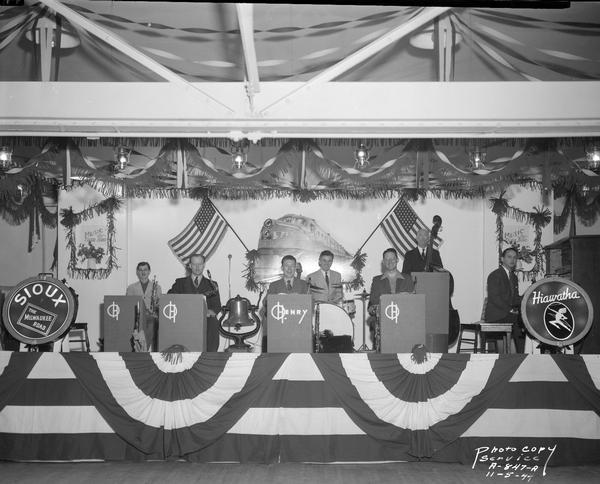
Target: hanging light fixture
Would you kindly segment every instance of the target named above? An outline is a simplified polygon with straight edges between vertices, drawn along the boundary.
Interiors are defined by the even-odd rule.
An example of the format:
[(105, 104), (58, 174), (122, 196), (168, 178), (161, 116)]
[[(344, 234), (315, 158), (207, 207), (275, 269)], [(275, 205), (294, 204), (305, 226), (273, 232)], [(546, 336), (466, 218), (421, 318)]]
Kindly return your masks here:
[(586, 159), (588, 166), (588, 168), (597, 174), (600, 174), (600, 142), (592, 142), (587, 145), (585, 150), (586, 152)]
[(114, 169), (117, 171), (123, 171), (128, 164), (131, 150), (125, 147), (121, 146), (116, 149), (115, 154), (115, 160)]
[(10, 169), (12, 166), (12, 149), (7, 146), (2, 146), (0, 149), (0, 170), (4, 171)]
[(232, 166), (236, 171), (240, 171), (247, 163), (247, 154), (245, 150), (245, 146), (243, 142), (237, 141), (233, 145), (231, 153), (232, 162)]
[(363, 169), (367, 165), (369, 164), (370, 156), (370, 152), (368, 148), (361, 142), (358, 147), (354, 152), (355, 168)]
[(469, 162), (471, 167), (471, 171), (476, 174), (488, 174), (490, 171), (485, 167), (485, 163), (487, 154), (485, 148), (480, 145), (479, 143), (475, 143), (469, 151)]

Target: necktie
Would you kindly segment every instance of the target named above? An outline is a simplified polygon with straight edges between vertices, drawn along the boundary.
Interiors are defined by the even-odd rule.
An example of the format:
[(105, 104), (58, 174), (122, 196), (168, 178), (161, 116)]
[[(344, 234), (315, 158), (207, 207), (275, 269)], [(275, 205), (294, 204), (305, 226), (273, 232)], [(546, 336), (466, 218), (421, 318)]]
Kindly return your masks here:
[(425, 253), (425, 249), (423, 249), (422, 252), (422, 258), (425, 259), (426, 257)]
[(194, 286), (197, 288), (199, 284), (199, 279), (197, 275), (194, 279)]
[(326, 271), (325, 276), (325, 281), (328, 288), (330, 283), (329, 280), (328, 271), (327, 273)]
[(288, 280), (287, 283), (287, 290), (290, 291), (292, 290), (292, 284), (290, 280)]

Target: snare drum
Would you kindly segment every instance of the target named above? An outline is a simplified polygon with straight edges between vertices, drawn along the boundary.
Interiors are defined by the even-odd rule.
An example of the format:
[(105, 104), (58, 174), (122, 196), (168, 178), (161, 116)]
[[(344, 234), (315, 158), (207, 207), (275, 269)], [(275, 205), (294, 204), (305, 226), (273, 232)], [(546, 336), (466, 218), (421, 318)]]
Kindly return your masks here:
[[(313, 316), (313, 332), (318, 340), (319, 351), (328, 352), (351, 352), (354, 339), (354, 326), (352, 320), (348, 314), (343, 308), (331, 303), (323, 302), (315, 303), (315, 310)], [(317, 319), (318, 317), (318, 336), (316, 329)]]

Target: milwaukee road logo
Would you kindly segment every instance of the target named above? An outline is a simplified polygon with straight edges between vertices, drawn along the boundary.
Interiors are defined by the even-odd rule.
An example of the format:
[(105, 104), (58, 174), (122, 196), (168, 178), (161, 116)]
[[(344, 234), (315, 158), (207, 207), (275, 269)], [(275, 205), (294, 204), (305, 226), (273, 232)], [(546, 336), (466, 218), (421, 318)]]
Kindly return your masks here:
[(53, 313), (35, 305), (30, 303), (27, 303), (23, 312), (16, 323), (17, 325), (28, 329), (33, 332), (47, 337), (51, 331), (52, 325), (57, 318), (57, 314)]
[(534, 291), (531, 296), (531, 304), (535, 305), (540, 304), (544, 304), (551, 303), (557, 301), (563, 301), (571, 299), (579, 299), (580, 297), (578, 291), (571, 291), (568, 286), (560, 293), (556, 294), (546, 295), (540, 291)]

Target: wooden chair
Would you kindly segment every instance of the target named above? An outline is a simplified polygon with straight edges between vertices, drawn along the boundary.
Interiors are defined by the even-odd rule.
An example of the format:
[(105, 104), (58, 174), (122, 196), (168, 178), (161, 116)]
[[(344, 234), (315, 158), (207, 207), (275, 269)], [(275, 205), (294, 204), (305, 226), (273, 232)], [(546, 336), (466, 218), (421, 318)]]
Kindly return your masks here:
[[(87, 323), (83, 322), (78, 323), (73, 323), (70, 328), (68, 333), (69, 351), (83, 351), (90, 352), (90, 345), (87, 328)], [(71, 343), (79, 343), (81, 349), (77, 350), (71, 350)]]
[[(461, 346), (465, 343), (471, 346), (471, 352), (476, 353), (478, 352), (480, 333), (480, 322), (466, 323), (461, 323), (460, 325), (459, 336), (457, 346), (457, 353), (461, 353)], [(474, 334), (473, 337), (464, 337), (464, 330), (473, 331)]]

